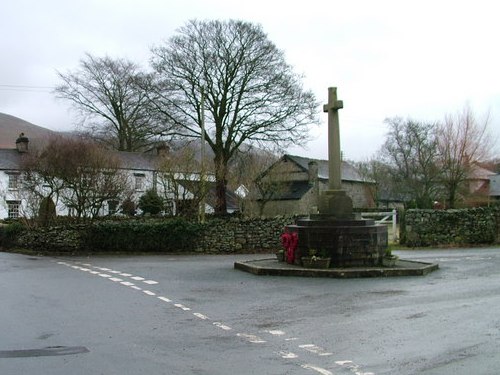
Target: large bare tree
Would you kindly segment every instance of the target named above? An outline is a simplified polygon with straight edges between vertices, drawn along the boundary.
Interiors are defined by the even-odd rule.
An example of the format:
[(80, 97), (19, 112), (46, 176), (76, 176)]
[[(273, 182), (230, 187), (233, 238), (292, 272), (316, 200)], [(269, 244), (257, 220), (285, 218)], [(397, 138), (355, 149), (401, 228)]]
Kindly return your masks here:
[(445, 190), (447, 207), (452, 208), (456, 206), (459, 190), (468, 177), (472, 169), (477, 163), (486, 161), (493, 156), (490, 152), (494, 149), (495, 139), (488, 133), (489, 115), (480, 120), (468, 104), (463, 110), (454, 115), (447, 115), (444, 122), (439, 128), (438, 133), (439, 163), (442, 169), (442, 182)]
[(406, 197), (406, 201), (411, 199), (418, 208), (431, 208), (437, 193), (440, 171), (437, 162), (437, 140), (435, 130), (438, 125), (431, 123), (425, 123), (409, 119), (405, 120), (399, 117), (386, 119), (389, 130), (386, 141), (383, 146), (381, 152), (383, 159), (390, 167), (393, 182), (397, 188), (398, 195)]
[(241, 21), (200, 21), (192, 20), (178, 30), (177, 34), (160, 46), (152, 49), (152, 64), (158, 76), (152, 100), (161, 119), (171, 126), (169, 133), (174, 136), (189, 137), (200, 137), (202, 120), (206, 112), (206, 140), (214, 154), (217, 196), (216, 213), (221, 214), (226, 213), (226, 190), (229, 162), (243, 143), (263, 145), (270, 144), (285, 146), (292, 144), (303, 144), (307, 138), (309, 125), (317, 122), (318, 105), (312, 92), (304, 90), (301, 83), (302, 77), (294, 72), (291, 66), (286, 63), (284, 53), (271, 42), (260, 26)]
[(121, 151), (136, 151), (150, 144), (156, 135), (156, 131), (151, 120), (150, 112), (147, 107), (147, 96), (144, 90), (144, 80), (148, 80), (149, 76), (140, 70), (136, 64), (124, 59), (101, 58), (86, 54), (85, 58), (80, 61), (80, 68), (72, 72), (58, 74), (63, 82), (55, 88), (55, 93), (57, 97), (70, 101), (75, 109), (82, 115), (84, 125), (94, 138), (98, 139)]

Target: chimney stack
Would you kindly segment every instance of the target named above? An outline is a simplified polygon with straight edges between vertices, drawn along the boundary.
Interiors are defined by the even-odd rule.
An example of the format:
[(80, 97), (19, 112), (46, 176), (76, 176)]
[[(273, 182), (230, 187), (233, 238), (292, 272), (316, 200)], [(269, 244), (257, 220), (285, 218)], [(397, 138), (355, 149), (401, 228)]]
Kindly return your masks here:
[(19, 153), (24, 153), (28, 152), (28, 148), (29, 140), (25, 135), (24, 133), (21, 133), (16, 141), (16, 147)]

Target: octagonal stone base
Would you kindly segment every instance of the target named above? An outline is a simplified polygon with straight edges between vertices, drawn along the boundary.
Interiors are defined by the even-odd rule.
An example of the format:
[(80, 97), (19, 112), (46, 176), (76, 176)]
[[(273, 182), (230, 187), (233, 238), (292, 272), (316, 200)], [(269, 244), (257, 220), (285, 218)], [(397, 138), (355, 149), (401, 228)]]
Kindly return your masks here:
[(297, 264), (302, 257), (308, 255), (310, 249), (326, 252), (331, 259), (330, 267), (345, 267), (378, 266), (382, 264), (382, 259), (388, 246), (388, 238), (387, 227), (382, 225), (376, 225), (373, 220), (339, 220), (327, 215), (312, 215), (308, 218), (298, 219), (295, 225), (287, 225), (287, 231), (298, 233), (298, 245), (295, 256)]

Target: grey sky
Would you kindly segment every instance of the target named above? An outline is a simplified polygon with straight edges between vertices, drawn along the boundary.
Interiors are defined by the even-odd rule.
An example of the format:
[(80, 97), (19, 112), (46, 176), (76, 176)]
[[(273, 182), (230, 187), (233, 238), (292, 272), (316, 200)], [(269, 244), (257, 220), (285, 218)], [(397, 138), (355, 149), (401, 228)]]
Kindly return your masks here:
[[(313, 90), (321, 102), (326, 102), (328, 86), (337, 86), (339, 98), (345, 102), (340, 114), (342, 148), (347, 158), (358, 160), (368, 158), (381, 146), (386, 130), (383, 120), (388, 117), (399, 116), (431, 121), (441, 120), (445, 115), (459, 111), (468, 103), (480, 115), (490, 112), (492, 134), (500, 134), (500, 52), (498, 40), (500, 33), (500, 3), (494, 1), (430, 0), (410, 1), (330, 0), (290, 1), (255, 0), (242, 2), (231, 0), (71, 0), (4, 0), (0, 12), (0, 111), (52, 129), (73, 129), (76, 120), (67, 103), (55, 100), (50, 89), (58, 83), (56, 70), (64, 72), (75, 69), (86, 52), (96, 56), (124, 57), (147, 67), (151, 48), (168, 38), (189, 19), (241, 19), (261, 24), (271, 40), (285, 52), (287, 60), (298, 72), (304, 74), (304, 87)], [(327, 158), (326, 131), (326, 114), (320, 114), (324, 124), (311, 130), (316, 138), (306, 149), (291, 148), (290, 153), (317, 158)]]

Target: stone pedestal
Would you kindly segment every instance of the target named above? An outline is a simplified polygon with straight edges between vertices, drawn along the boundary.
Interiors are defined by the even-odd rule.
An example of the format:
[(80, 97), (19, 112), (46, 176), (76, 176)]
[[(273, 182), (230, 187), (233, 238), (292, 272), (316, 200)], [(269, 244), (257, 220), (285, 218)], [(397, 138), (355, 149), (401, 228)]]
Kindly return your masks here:
[(317, 214), (307, 218), (297, 220), (296, 224), (287, 227), (288, 231), (298, 233), (298, 245), (295, 256), (296, 263), (300, 264), (301, 257), (308, 256), (309, 249), (314, 249), (326, 252), (331, 259), (330, 267), (357, 267), (380, 266), (388, 244), (387, 226), (375, 225), (374, 220), (340, 220), (327, 215)]
[(330, 267), (365, 267), (381, 265), (388, 243), (387, 227), (376, 225), (373, 220), (354, 220), (352, 199), (342, 190), (341, 177), (341, 155), (338, 110), (343, 108), (343, 102), (337, 99), (337, 89), (331, 86), (328, 90), (328, 103), (324, 105), (323, 111), (328, 113), (329, 185), (329, 190), (322, 192), (318, 201), (319, 214), (313, 215), (306, 219), (298, 219), (295, 225), (288, 226), (287, 231), (298, 233), (298, 243), (294, 261), (300, 264), (301, 257), (309, 255), (309, 249), (314, 249), (332, 258)]

